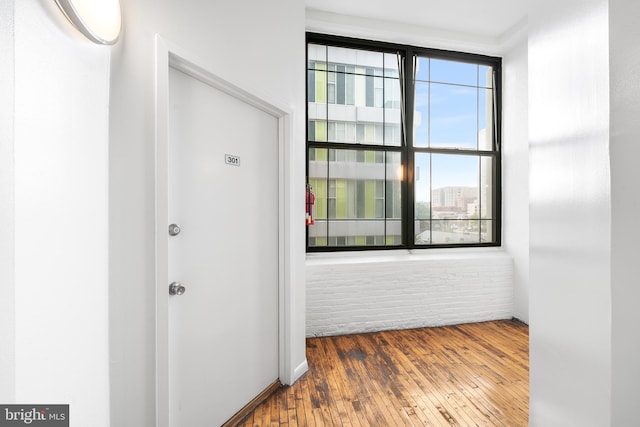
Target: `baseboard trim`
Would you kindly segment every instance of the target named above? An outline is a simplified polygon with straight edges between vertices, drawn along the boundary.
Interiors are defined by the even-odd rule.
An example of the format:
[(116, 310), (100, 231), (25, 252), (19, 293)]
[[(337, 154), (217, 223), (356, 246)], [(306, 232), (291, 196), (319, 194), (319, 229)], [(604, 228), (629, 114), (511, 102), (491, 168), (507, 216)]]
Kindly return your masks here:
[(292, 384), (294, 383), (307, 372), (309, 368), (308, 365), (307, 359), (305, 358), (302, 363), (301, 363), (294, 369), (293, 376)]
[(519, 323), (524, 325), (529, 326), (527, 322), (525, 322), (522, 320), (514, 316), (511, 320), (514, 322)]
[(227, 421), (221, 427), (235, 427), (241, 423), (253, 410), (281, 387), (283, 387), (279, 379), (277, 379), (257, 396), (253, 399), (239, 411)]

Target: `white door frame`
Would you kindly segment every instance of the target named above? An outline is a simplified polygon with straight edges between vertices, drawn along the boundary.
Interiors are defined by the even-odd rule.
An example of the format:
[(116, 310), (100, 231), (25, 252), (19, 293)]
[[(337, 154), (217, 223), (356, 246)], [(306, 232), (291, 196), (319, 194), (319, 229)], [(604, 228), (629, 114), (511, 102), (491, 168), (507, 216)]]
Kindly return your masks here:
[(168, 358), (169, 344), (168, 321), (169, 286), (168, 267), (168, 153), (169, 93), (169, 67), (179, 70), (201, 81), (275, 117), (278, 121), (279, 139), (278, 230), (278, 281), (279, 379), (286, 384), (292, 384), (294, 372), (291, 366), (293, 346), (293, 338), (291, 321), (293, 312), (291, 266), (288, 258), (287, 237), (291, 232), (291, 225), (287, 219), (290, 206), (290, 202), (287, 196), (285, 184), (290, 173), (285, 154), (291, 150), (293, 131), (292, 111), (281, 103), (256, 94), (256, 90), (245, 90), (214, 74), (215, 66), (176, 46), (159, 35), (156, 35), (155, 114), (155, 266), (156, 314), (155, 318), (156, 342), (155, 356), (156, 386), (156, 427), (168, 427), (169, 401), (169, 363)]

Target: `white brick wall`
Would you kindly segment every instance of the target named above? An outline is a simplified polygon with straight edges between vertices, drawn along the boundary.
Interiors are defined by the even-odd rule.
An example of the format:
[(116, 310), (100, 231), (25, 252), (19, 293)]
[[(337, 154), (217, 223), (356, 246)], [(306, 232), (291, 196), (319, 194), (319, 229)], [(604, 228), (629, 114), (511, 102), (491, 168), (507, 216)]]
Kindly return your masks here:
[(474, 251), (451, 251), (411, 254), (406, 252), (381, 254), (311, 254), (307, 256), (306, 271), (306, 336), (322, 336), (464, 323), (511, 318), (513, 314), (513, 265), (511, 257), (502, 251), (481, 249)]

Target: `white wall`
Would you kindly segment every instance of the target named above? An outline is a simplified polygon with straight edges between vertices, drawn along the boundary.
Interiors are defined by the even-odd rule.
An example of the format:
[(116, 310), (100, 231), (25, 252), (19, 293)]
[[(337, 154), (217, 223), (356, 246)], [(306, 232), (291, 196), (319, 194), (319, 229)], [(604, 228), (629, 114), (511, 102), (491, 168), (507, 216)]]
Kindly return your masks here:
[[(5, 134), (7, 122), (3, 120), (3, 154), (11, 155), (13, 176), (7, 181), (2, 180), (3, 209), (14, 210), (13, 228), (9, 217), (10, 254), (3, 262), (3, 296), (3, 309), (8, 308), (8, 324), (12, 331), (2, 330), (3, 347), (13, 349), (13, 377), (2, 387), (3, 402), (70, 404), (72, 425), (109, 426), (108, 327), (107, 288), (108, 284), (107, 213), (109, 49), (91, 44), (81, 37), (61, 15), (54, 3), (26, 0), (15, 2), (14, 26), (2, 27), (2, 39), (14, 41), (13, 55), (7, 61), (14, 66), (13, 105), (6, 108), (4, 98), (2, 111), (10, 114), (9, 134)], [(3, 2), (2, 21), (7, 23), (7, 2)]]
[[(125, 27), (122, 39), (113, 52), (110, 165), (110, 234), (111, 316), (112, 424), (119, 426), (151, 426), (155, 424), (155, 338), (154, 191), (154, 62), (156, 33), (215, 67), (209, 71), (241, 88), (280, 102), (294, 110), (295, 131), (293, 142), (304, 141), (304, 45), (304, 4), (296, 0), (217, 2), (205, 0), (172, 1), (122, 0)], [(293, 297), (296, 310), (292, 319), (295, 347), (290, 364), (295, 368), (305, 363), (304, 318), (304, 212), (303, 208), (304, 174), (304, 144), (294, 144), (294, 150), (286, 154), (286, 160), (293, 167), (287, 185), (293, 209), (285, 214), (293, 226), (293, 233), (287, 237), (291, 251), (288, 255), (290, 277), (295, 286)]]
[(610, 148), (612, 233), (611, 237), (612, 329), (612, 426), (630, 426), (638, 423), (637, 400), (637, 386), (640, 381), (640, 366), (637, 362), (640, 351), (640, 335), (637, 330), (640, 320), (638, 305), (640, 298), (640, 261), (638, 215), (640, 211), (640, 201), (638, 160), (640, 156), (640, 119), (640, 86), (637, 81), (640, 74), (640, 28), (636, 20), (640, 13), (640, 3), (633, 0), (609, 0), (610, 65), (611, 109), (610, 113), (611, 135)]
[(0, 402), (15, 402), (15, 318), (14, 239), (14, 210), (15, 206), (14, 195), (14, 70), (15, 64), (14, 41), (14, 0), (0, 2), (0, 66), (0, 111), (0, 207), (0, 225), (0, 262), (0, 323), (0, 398)]
[(611, 418), (611, 316), (610, 217), (608, 19), (607, 0), (571, 0), (563, 2), (543, 0), (536, 3), (529, 16), (529, 55), (530, 221), (530, 425), (534, 427), (608, 426)]
[[(505, 105), (511, 108), (509, 113), (504, 112), (504, 151), (503, 163), (511, 165), (503, 171), (504, 192), (503, 200), (510, 198), (503, 208), (504, 224), (503, 232), (504, 250), (469, 249), (464, 256), (468, 265), (484, 267), (479, 275), (486, 279), (484, 293), (475, 276), (456, 282), (457, 296), (462, 298), (470, 293), (475, 296), (482, 295), (485, 302), (490, 301), (488, 310), (470, 306), (465, 314), (466, 304), (449, 304), (446, 299), (452, 295), (438, 286), (448, 283), (447, 276), (440, 275), (440, 267), (445, 270), (460, 263), (459, 250), (434, 251), (430, 250), (406, 252), (397, 261), (383, 261), (385, 278), (392, 278), (398, 298), (387, 299), (374, 297), (381, 286), (388, 286), (380, 282), (380, 268), (368, 268), (386, 255), (356, 256), (341, 253), (319, 257), (315, 254), (307, 256), (307, 335), (334, 334), (372, 330), (373, 325), (385, 329), (420, 326), (433, 326), (448, 323), (508, 318), (515, 316), (526, 322), (528, 318), (528, 178), (526, 79), (527, 63), (526, 30), (518, 28), (513, 30), (513, 37), (507, 37), (503, 40), (483, 37), (470, 38), (464, 34), (391, 22), (331, 14), (317, 11), (307, 11), (306, 26), (309, 31), (469, 52), (500, 56), (508, 45), (504, 63)], [(403, 295), (416, 294), (427, 303), (415, 312), (411, 322), (403, 310)], [(359, 298), (359, 305), (351, 307), (354, 311), (351, 317), (343, 304), (329, 307), (329, 301), (342, 299), (347, 302)], [(344, 311), (340, 317), (331, 308)], [(508, 303), (502, 299), (508, 294)]]
[(528, 324), (529, 320), (529, 167), (528, 138), (528, 43), (526, 37), (522, 37), (514, 46), (505, 53), (503, 59), (503, 124), (502, 145), (503, 167), (502, 171), (503, 235), (503, 247), (513, 259), (514, 268), (513, 281), (514, 316)]
[(513, 264), (511, 258), (498, 248), (478, 251), (432, 251), (428, 253), (409, 255), (405, 253), (387, 252), (373, 255), (360, 253), (342, 254), (340, 258), (321, 254), (309, 255), (307, 262), (307, 336), (339, 335), (344, 334), (456, 324), (501, 319), (510, 319), (513, 315)]

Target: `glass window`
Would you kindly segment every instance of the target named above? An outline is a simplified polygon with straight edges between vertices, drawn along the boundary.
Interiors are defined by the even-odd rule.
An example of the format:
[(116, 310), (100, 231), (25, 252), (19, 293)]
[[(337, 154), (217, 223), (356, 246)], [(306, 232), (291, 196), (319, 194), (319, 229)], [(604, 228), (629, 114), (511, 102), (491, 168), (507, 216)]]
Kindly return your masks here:
[[(400, 80), (397, 54), (393, 54), (355, 49), (308, 44), (307, 96), (307, 112), (309, 121), (316, 123), (315, 133), (308, 132), (309, 141), (325, 141), (397, 146), (401, 146), (400, 127), (401, 122), (400, 103)], [(348, 137), (334, 133), (330, 123), (342, 123), (350, 127)], [(324, 123), (322, 130), (317, 128), (318, 123)], [(318, 132), (327, 129), (328, 133)]]
[(498, 106), (500, 59), (471, 54), (455, 53), (401, 45), (380, 44), (313, 34), (308, 36), (307, 97), (307, 179), (315, 196), (314, 223), (308, 226), (308, 251), (403, 247), (408, 248), (500, 245), (500, 173)]
[[(401, 201), (401, 169), (399, 153), (388, 153), (377, 151), (366, 151), (330, 149), (335, 155), (321, 156), (315, 153), (315, 160), (309, 160), (309, 183), (316, 199), (313, 212), (314, 224), (308, 227), (310, 239), (308, 241), (310, 247), (335, 238), (339, 241), (352, 241), (360, 245), (387, 246), (397, 246), (395, 236), (401, 236), (401, 218), (399, 214)], [(383, 162), (366, 161), (362, 162), (354, 161), (359, 153), (374, 160), (381, 157)], [(357, 236), (380, 236), (380, 239), (358, 239)], [(393, 237), (390, 241), (387, 236)]]

